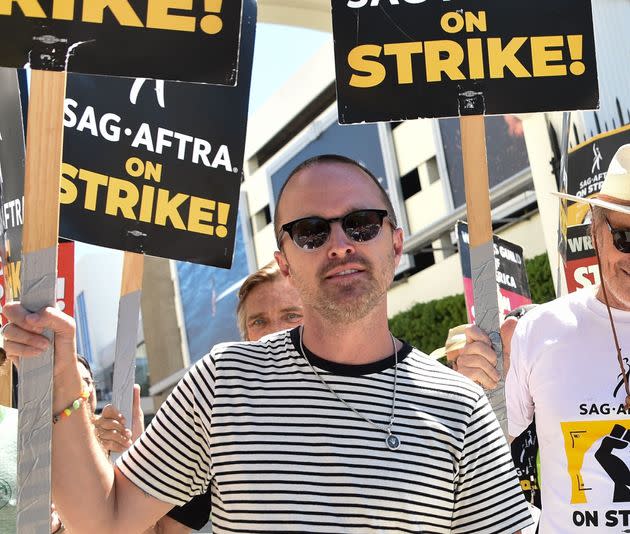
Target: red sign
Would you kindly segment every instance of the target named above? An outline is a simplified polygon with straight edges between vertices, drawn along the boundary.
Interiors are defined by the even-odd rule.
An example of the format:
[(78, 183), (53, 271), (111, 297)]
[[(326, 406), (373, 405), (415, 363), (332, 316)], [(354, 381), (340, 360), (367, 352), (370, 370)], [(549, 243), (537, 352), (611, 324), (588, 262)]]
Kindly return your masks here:
[[(56, 297), (57, 307), (65, 313), (71, 316), (74, 316), (74, 242), (65, 242), (58, 245), (58, 268), (56, 290)], [(8, 277), (15, 299), (19, 299), (21, 289), (19, 279), (19, 273), (21, 262), (16, 262), (10, 266), (10, 273)], [(0, 260), (0, 312), (6, 301), (4, 267)], [(6, 321), (6, 318), (2, 314), (1, 321), (3, 325)]]

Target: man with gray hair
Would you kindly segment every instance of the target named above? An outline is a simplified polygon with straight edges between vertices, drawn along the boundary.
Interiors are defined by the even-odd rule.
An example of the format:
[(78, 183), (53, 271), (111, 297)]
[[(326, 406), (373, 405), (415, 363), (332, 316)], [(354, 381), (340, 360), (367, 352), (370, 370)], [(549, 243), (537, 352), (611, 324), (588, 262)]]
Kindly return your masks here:
[[(628, 531), (630, 523), (630, 391), (628, 382), (630, 349), (630, 145), (623, 145), (615, 154), (599, 193), (591, 198), (560, 195), (576, 202), (588, 203), (592, 211), (591, 233), (600, 268), (601, 283), (595, 290), (584, 289), (537, 307), (518, 322), (511, 343), (511, 360), (505, 386), (510, 436), (518, 436), (535, 419), (540, 451), (542, 487), (542, 511), (540, 533), (566, 534), (578, 532), (618, 533)], [(490, 348), (488, 338), (475, 327), (468, 331), (468, 342), (459, 358), (462, 367), (477, 367), (485, 382), (496, 383), (496, 356)]]

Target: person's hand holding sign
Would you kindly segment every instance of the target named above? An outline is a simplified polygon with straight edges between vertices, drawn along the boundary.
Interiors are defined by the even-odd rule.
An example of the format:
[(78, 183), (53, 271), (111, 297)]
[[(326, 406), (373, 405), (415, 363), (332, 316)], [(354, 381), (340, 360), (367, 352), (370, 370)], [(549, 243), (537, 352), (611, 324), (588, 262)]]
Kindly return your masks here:
[(54, 342), (55, 358), (54, 375), (56, 379), (64, 375), (73, 374), (76, 378), (80, 389), (80, 379), (76, 365), (75, 323), (73, 318), (53, 307), (47, 307), (35, 313), (31, 313), (18, 302), (9, 302), (3, 308), (3, 314), (7, 317), (8, 323), (1, 329), (7, 358), (17, 365), (20, 357), (30, 358), (38, 356), (49, 346), (50, 342), (43, 334), (46, 329), (54, 332)]

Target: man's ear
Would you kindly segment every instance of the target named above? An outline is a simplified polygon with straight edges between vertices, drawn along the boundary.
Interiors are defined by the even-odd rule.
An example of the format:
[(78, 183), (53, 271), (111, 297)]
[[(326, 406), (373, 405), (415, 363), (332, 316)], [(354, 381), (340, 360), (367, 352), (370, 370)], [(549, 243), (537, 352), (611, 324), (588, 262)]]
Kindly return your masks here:
[(395, 265), (398, 266), (403, 252), (403, 232), (402, 228), (397, 228), (393, 230), (393, 245), (395, 256)]
[(290, 273), (288, 263), (284, 254), (281, 250), (274, 252), (274, 257), (279, 267), (280, 271), (284, 277), (289, 277)]

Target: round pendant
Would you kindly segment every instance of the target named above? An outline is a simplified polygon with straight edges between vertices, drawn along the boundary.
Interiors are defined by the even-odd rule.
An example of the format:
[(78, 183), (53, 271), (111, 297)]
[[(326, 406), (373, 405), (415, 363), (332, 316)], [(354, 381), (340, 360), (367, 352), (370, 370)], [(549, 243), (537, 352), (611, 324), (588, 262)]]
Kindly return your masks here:
[(396, 450), (400, 447), (401, 443), (400, 439), (396, 436), (390, 433), (386, 439), (386, 443), (387, 447), (391, 450)]

